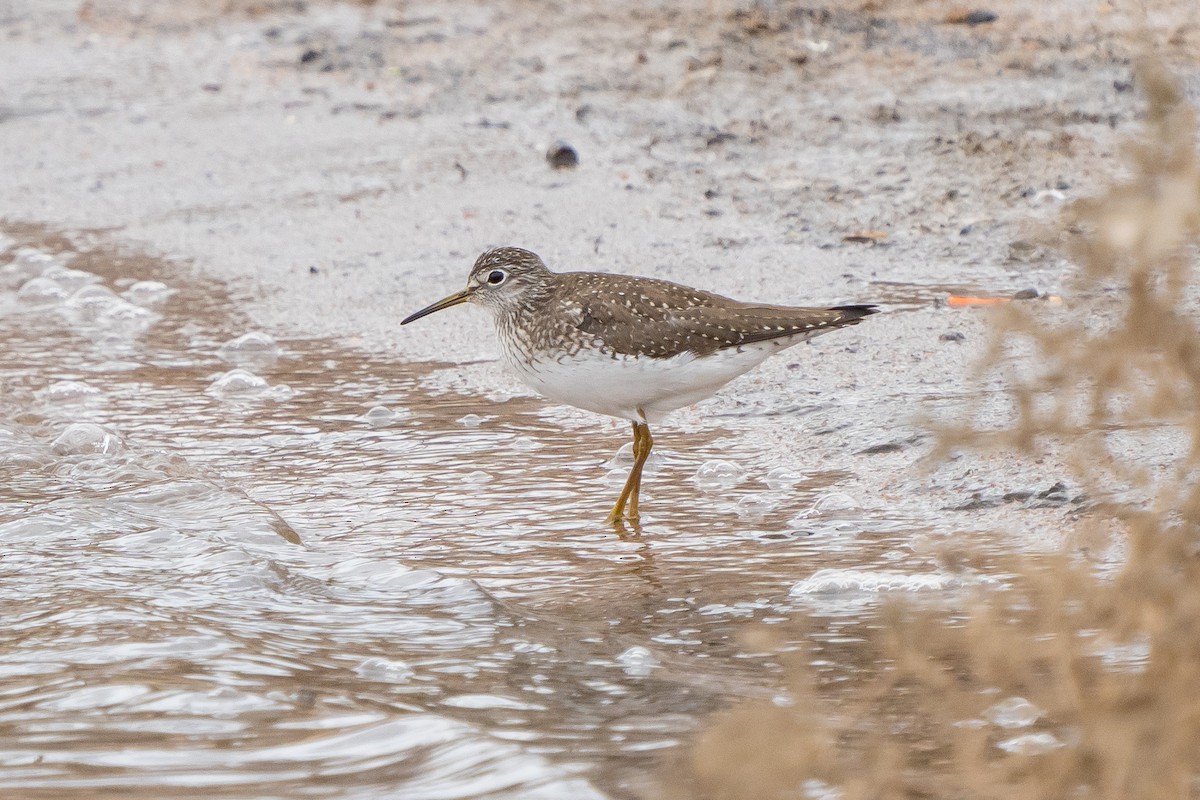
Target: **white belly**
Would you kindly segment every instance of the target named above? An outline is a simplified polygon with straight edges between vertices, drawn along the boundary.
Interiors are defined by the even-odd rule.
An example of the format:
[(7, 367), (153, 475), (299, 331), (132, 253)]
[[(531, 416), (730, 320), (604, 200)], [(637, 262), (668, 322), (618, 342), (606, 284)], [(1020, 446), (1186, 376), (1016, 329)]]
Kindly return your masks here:
[(635, 421), (657, 423), (670, 412), (710, 396), (726, 383), (751, 369), (790, 343), (775, 341), (722, 350), (702, 357), (687, 352), (664, 360), (620, 355), (615, 357), (593, 350), (581, 350), (577, 354), (556, 359), (547, 358), (530, 363), (502, 346), (507, 363), (523, 382), (551, 400), (599, 413)]

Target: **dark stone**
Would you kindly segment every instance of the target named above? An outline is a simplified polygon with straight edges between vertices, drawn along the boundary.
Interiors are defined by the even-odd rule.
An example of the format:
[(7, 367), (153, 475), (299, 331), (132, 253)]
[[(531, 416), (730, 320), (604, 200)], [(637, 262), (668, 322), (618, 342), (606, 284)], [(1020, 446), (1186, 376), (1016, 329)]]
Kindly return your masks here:
[(900, 451), (910, 446), (918, 444), (924, 440), (925, 436), (921, 434), (917, 434), (907, 438), (895, 440), (870, 446), (859, 452), (859, 454), (869, 455), (890, 453)]
[(999, 16), (994, 12), (983, 10), (974, 10), (966, 14), (963, 19), (964, 23), (972, 26), (994, 22)]
[(577, 153), (573, 147), (567, 143), (562, 141), (556, 141), (548, 150), (546, 154), (547, 162), (555, 169), (571, 169), (577, 167), (579, 162)]

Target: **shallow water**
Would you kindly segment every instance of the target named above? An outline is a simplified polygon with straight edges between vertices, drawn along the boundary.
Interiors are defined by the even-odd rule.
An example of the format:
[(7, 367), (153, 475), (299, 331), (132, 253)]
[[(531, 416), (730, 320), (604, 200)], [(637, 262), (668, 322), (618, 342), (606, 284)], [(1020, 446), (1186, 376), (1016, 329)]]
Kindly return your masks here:
[(775, 694), (776, 658), (742, 644), (748, 625), (807, 615), (819, 668), (836, 678), (862, 669), (854, 650), (882, 590), (946, 593), (974, 579), (948, 575), (912, 544), (929, 527), (837, 492), (838, 474), (746, 473), (755, 453), (724, 443), (714, 452), (721, 419), (703, 433), (664, 435), (647, 480), (644, 526), (618, 534), (601, 524), (624, 470), (609, 458), (626, 440), (624, 428), (565, 429), (553, 407), (525, 397), (501, 402), (431, 391), (429, 376), (441, 368), (368, 356), (330, 341), (273, 340), (253, 332), (220, 286), (197, 281), (178, 267), (119, 250), (101, 235), (63, 236), (11, 223), (0, 232), (0, 441), (0, 595), (6, 623), (0, 631), (0, 792), (35, 798), (85, 788), (91, 797), (625, 797), (635, 794), (708, 714), (741, 697)]

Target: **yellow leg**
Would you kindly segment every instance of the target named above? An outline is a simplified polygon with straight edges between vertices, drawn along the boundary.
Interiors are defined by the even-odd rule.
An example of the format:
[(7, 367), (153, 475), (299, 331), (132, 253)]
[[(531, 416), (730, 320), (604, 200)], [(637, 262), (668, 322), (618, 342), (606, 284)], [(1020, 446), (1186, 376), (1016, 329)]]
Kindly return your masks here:
[[(648, 427), (643, 423), (633, 422), (633, 452), (635, 460), (622, 490), (606, 521), (610, 524), (617, 524), (625, 514), (630, 520), (638, 518), (638, 496), (643, 468), (653, 443)], [(625, 512), (628, 502), (628, 513)]]
[[(639, 515), (638, 507), (641, 481), (644, 466), (649, 456), (654, 443), (647, 424), (641, 424), (641, 453), (637, 453), (637, 447), (635, 443), (635, 463), (631, 473), (634, 478), (634, 485), (629, 499), (627, 517), (632, 520), (638, 519)], [(637, 428), (635, 423), (635, 432)]]

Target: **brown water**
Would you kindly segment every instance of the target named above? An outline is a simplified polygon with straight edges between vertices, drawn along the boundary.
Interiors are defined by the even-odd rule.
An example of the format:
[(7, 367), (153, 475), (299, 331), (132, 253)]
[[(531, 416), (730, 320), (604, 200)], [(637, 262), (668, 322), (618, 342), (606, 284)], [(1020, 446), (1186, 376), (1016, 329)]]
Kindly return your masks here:
[[(740, 697), (778, 695), (776, 658), (741, 644), (749, 623), (777, 624), (805, 615), (820, 668), (836, 681), (867, 667), (855, 655), (882, 587), (939, 591), (962, 584), (911, 545), (927, 524), (869, 509), (835, 490), (840, 474), (740, 474), (757, 454), (721, 443), (718, 419), (705, 434), (665, 434), (646, 481), (644, 526), (618, 534), (601, 523), (626, 467), (605, 464), (627, 437), (623, 426), (564, 427), (552, 406), (527, 398), (499, 402), (426, 389), (437, 367), (368, 356), (328, 341), (260, 341), (263, 350), (227, 345), (251, 329), (220, 287), (191, 279), (178, 267), (117, 249), (100, 235), (57, 236), (36, 227), (9, 224), (0, 270), (0, 608), (0, 796), (158, 797), (573, 798), (635, 796), (706, 715)], [(732, 470), (728, 479), (694, 480), (698, 472)]]

